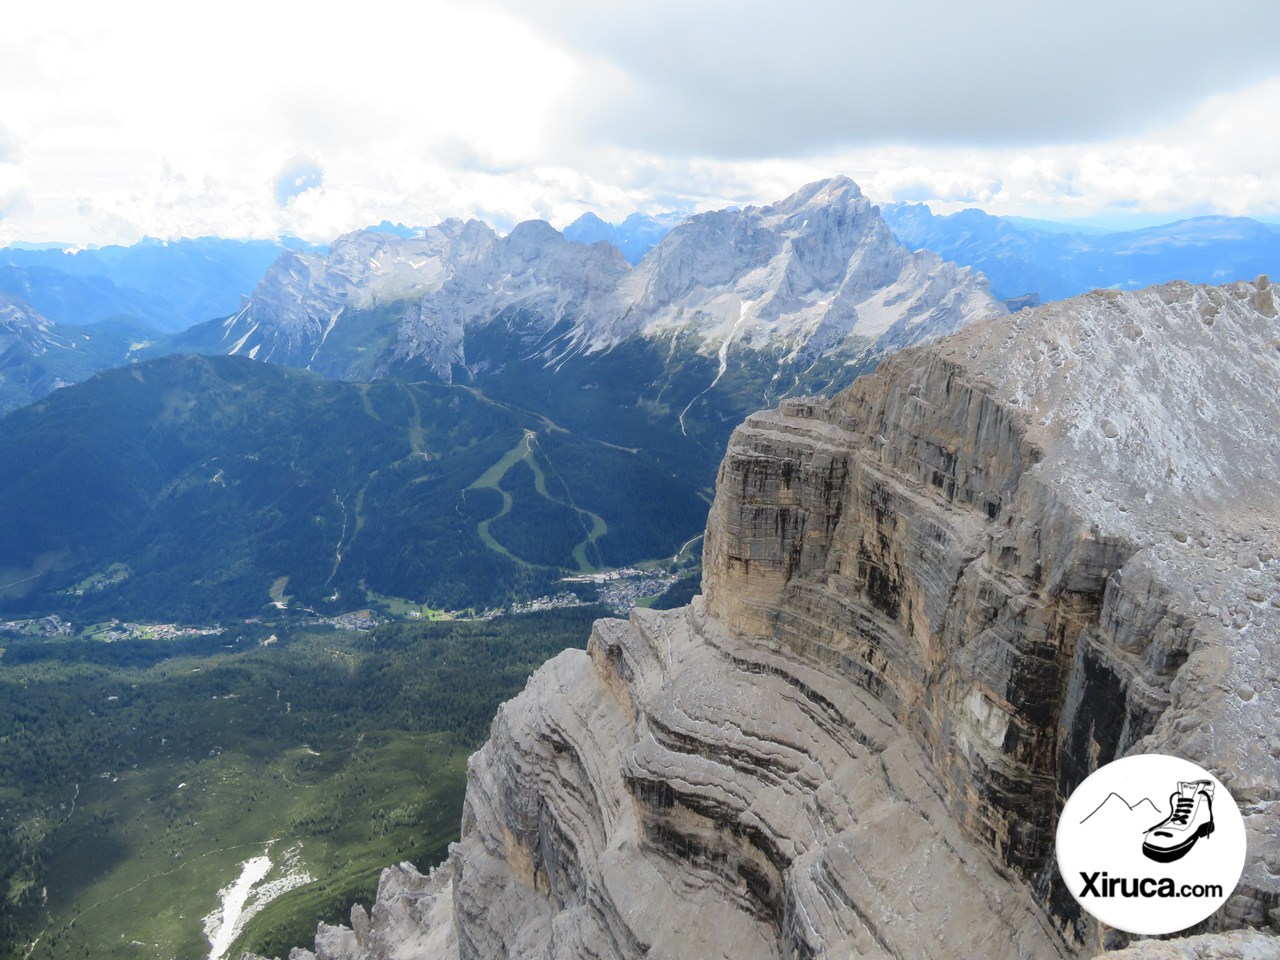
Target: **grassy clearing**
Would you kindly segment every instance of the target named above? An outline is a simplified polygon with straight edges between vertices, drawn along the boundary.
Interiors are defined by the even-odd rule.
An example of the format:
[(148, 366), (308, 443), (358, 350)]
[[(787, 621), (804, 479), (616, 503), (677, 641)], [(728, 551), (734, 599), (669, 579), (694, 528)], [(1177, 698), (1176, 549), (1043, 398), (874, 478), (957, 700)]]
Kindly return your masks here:
[[(500, 510), (476, 524), (476, 533), (488, 548), (524, 566), (548, 566), (544, 563), (529, 559), (498, 539), (493, 532), (493, 525), (507, 517), (517, 505), (516, 498), (503, 482), (513, 467), (522, 462), (528, 466), (533, 476), (533, 493), (549, 504), (564, 508), (569, 517), (578, 517), (584, 537), (574, 544), (569, 554), (578, 573), (596, 573), (601, 567), (590, 554), (598, 540), (609, 532), (608, 523), (598, 514), (577, 505), (563, 478), (556, 472), (555, 482), (564, 493), (563, 499), (549, 491), (547, 475), (540, 462), (538, 438), (536, 431), (526, 430), (520, 443), (509, 450), (466, 489), (492, 489), (502, 497)], [(542, 458), (554, 473), (555, 468), (543, 451)], [(537, 510), (537, 504), (524, 503), (522, 505)]]
[(512, 495), (501, 488), (501, 481), (509, 469), (516, 463), (527, 458), (531, 449), (533, 433), (526, 430), (520, 442), (508, 451), (463, 491), (475, 489), (492, 489), (499, 493), (502, 499), (502, 505), (498, 512), (478, 523), (476, 527), (477, 534), (488, 548), (521, 565), (527, 565), (526, 562), (515, 556), (491, 534), (490, 528), (493, 522), (507, 515), (511, 510), (513, 503)]
[(0, 957), (60, 960), (75, 958), (208, 957), (204, 918), (220, 908), (220, 890), (237, 880), (245, 863), (268, 852), (274, 867), (264, 882), (309, 875), (254, 916), (226, 956), (237, 957), (244, 948), (279, 957), (312, 940), (316, 923), (345, 920), (353, 902), (370, 903), (381, 868), (407, 859), (425, 869), (441, 860), (459, 832), (467, 756), (484, 738), (497, 704), (519, 692), (532, 669), (567, 646), (582, 646), (598, 608), (579, 608), (491, 620), (386, 624), (371, 634), (311, 630), (292, 634), (278, 625), (279, 642), (265, 647), (250, 642), (196, 657), (167, 642), (29, 641), (0, 658), (0, 729), (6, 729), (0, 759)]
[(58, 829), (46, 874), (46, 932), (30, 960), (92, 956), (96, 958), (199, 957), (209, 953), (202, 919), (219, 907), (218, 891), (236, 879), (244, 862), (271, 848), (277, 857), (288, 847), (297, 847), (299, 864), (315, 881), (287, 893), (251, 921), (242, 938), (247, 949), (283, 950), (306, 941), (318, 921), (343, 919), (354, 901), (370, 902), (381, 867), (406, 859), (427, 866), (441, 859), (457, 834), (467, 751), (447, 735), (383, 731), (316, 750), (305, 744), (267, 756), (226, 752), (196, 763), (163, 764), (86, 784), (75, 811)]
[[(452, 611), (433, 608), (429, 604), (416, 602), (405, 598), (381, 595), (366, 589), (366, 595), (370, 602), (380, 607), (389, 615), (397, 619), (420, 619), (432, 622), (446, 621), (456, 619), (459, 613)], [(461, 615), (465, 616), (468, 611), (462, 611)]]

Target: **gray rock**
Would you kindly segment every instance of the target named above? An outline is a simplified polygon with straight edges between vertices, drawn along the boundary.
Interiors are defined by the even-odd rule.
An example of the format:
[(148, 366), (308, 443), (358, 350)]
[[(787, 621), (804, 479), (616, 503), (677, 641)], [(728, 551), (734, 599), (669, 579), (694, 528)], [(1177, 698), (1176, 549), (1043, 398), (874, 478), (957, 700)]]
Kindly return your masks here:
[[(432, 896), (430, 935), (457, 939), (421, 956), (498, 957), (1088, 957), (1129, 939), (1084, 917), (1061, 884), (1051, 856), (1062, 801), (1096, 767), (1129, 752), (1177, 753), (1215, 772), (1241, 804), (1249, 855), (1238, 890), (1197, 936), (1135, 945), (1118, 958), (1275, 957), (1280, 920), (1280, 748), (1280, 607), (1265, 601), (1280, 595), (1280, 356), (1266, 283), (1211, 288), (1174, 284), (1130, 295), (1104, 292), (972, 327), (934, 345), (901, 351), (832, 401), (796, 400), (750, 418), (731, 438), (707, 528), (702, 596), (686, 609), (597, 622), (588, 649), (558, 655), (495, 717), (489, 742), (471, 759), (462, 834)], [(365, 939), (382, 928), (378, 900)]]
[(1201, 935), (1169, 941), (1147, 940), (1121, 950), (1105, 954), (1106, 960), (1275, 960), (1280, 957), (1280, 938), (1263, 932), (1250, 930), (1237, 930), (1226, 933)]

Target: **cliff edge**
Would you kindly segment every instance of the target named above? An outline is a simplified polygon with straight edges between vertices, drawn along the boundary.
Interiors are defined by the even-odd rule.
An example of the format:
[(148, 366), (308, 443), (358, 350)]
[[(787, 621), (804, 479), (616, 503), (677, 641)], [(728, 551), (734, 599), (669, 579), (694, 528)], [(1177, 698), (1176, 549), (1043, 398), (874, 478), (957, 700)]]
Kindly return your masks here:
[[(1100, 292), (969, 327), (941, 342), (900, 352), (832, 400), (792, 400), (748, 419), (731, 438), (707, 527), (702, 597), (682, 610), (597, 622), (587, 651), (567, 651), (549, 662), (495, 718), (489, 742), (472, 758), (461, 842), (428, 881), (402, 866), (386, 876), (373, 921), (356, 907), (352, 930), (323, 927), (315, 956), (338, 957), (1089, 957), (1130, 939), (1087, 920), (1061, 885), (1052, 859), (1055, 818), (1069, 792), (1098, 766), (1129, 752), (1177, 753), (1213, 771), (1239, 801), (1249, 837), (1242, 882), (1224, 908), (1187, 938), (1131, 948), (1134, 956), (1276, 956), (1280, 943), (1280, 409), (1280, 322), (1267, 280), (1218, 288), (1175, 283), (1135, 293)], [(418, 946), (385, 933), (401, 924)]]

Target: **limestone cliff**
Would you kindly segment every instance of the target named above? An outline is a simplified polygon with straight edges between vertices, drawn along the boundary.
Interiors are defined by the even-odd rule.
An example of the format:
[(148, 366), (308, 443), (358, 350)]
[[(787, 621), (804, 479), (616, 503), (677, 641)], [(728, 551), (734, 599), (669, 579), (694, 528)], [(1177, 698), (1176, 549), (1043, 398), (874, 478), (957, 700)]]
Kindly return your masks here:
[[(702, 596), (686, 609), (597, 623), (587, 652), (569, 651), (549, 662), (495, 718), (490, 741), (472, 759), (462, 839), (411, 908), (438, 957), (1077, 957), (1124, 945), (1127, 938), (1086, 921), (1060, 884), (1051, 854), (1056, 815), (1068, 793), (1094, 768), (1129, 751), (1178, 753), (1212, 770), (1235, 794), (1248, 827), (1249, 856), (1238, 891), (1200, 933), (1247, 927), (1261, 932), (1185, 938), (1135, 956), (1277, 956), (1280, 939), (1280, 544), (1280, 326), (1268, 282), (1214, 288), (1175, 284), (1131, 294), (1098, 293), (971, 327), (937, 344), (901, 351), (832, 401), (796, 400), (750, 418), (732, 437), (708, 523)], [(398, 957), (361, 913), (351, 934), (332, 932), (319, 957)]]

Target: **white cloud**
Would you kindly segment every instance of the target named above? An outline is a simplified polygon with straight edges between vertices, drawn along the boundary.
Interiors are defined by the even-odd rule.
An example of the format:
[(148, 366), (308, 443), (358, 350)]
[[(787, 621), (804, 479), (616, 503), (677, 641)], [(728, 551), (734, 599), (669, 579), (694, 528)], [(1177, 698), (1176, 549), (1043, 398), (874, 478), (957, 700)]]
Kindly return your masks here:
[[(1280, 80), (1271, 79), (1239, 92), (1206, 98), (1178, 122), (1110, 142), (1041, 147), (1028, 151), (987, 151), (967, 154), (915, 151), (906, 154), (922, 168), (917, 172), (939, 209), (954, 209), (966, 204), (982, 206), (992, 212), (1067, 218), (1101, 217), (1128, 212), (1146, 214), (1148, 219), (1205, 213), (1280, 217), (1280, 132), (1267, 118), (1280, 115)], [(868, 192), (885, 199), (907, 199), (898, 181), (909, 165), (902, 155), (878, 168), (867, 181)], [(970, 199), (948, 193), (949, 178), (957, 168), (999, 186), (988, 194)]]
[(1272, 39), (1280, 9), (1272, 0), (1231, 0), (1211, 6), (1195, 0), (1079, 0), (1067, 7), (1005, 0), (966, 4), (928, 0), (799, 0), (786, 4), (729, 0), (651, 0), (642, 4), (600, 4), (593, 0), (493, 1), (575, 52), (589, 81), (577, 87), (564, 124), (586, 143), (604, 142), (671, 156), (797, 157), (854, 146), (897, 142), (1010, 146), (1111, 137), (1175, 118), (1196, 98), (1253, 83), (1277, 70)]
[(994, 212), (1064, 218), (1139, 212), (1155, 217), (1214, 211), (1280, 216), (1280, 68), (1267, 44), (1280, 9), (1272, 0), (1233, 0), (1211, 8), (1191, 0), (1140, 0), (1108, 6), (1088, 0), (1048, 17), (1042, 5), (1002, 0), (973, 5), (911, 0), (899, 4), (802, 1), (792, 4), (712, 0), (693, 5), (664, 0), (628, 5), (565, 0), (463, 6), (460, 0), (387, 4), (361, 14), (328, 1), (299, 7), (234, 0), (202, 11), (149, 0), (123, 8), (80, 0), (53, 8), (33, 5), (8, 13), (0, 42), (0, 197), (7, 197), (0, 242), (22, 239), (105, 243), (152, 235), (273, 236), (284, 230), (318, 240), (382, 219), (425, 225), (450, 216), (484, 216), (503, 226), (535, 215), (564, 225), (588, 208), (615, 220), (634, 210), (691, 209), (772, 201), (821, 176), (846, 172), (875, 199), (923, 199), (943, 211), (976, 204)]
[(27, 188), (22, 186), (0, 186), (0, 220), (18, 214), (29, 213), (33, 207), (31, 191)]
[(17, 134), (0, 122), (0, 164), (15, 164), (21, 162), (25, 155), (25, 151)]

